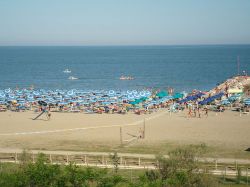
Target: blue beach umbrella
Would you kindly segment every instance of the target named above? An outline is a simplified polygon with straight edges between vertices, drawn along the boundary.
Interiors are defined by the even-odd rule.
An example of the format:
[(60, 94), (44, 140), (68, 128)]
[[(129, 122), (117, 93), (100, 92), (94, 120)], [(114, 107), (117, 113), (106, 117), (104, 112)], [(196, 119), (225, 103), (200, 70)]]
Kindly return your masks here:
[(173, 99), (178, 99), (183, 98), (184, 94), (180, 93), (176, 93), (173, 95)]
[(11, 91), (11, 89), (9, 88), (4, 90), (6, 94), (7, 93), (10, 93)]
[(38, 91), (34, 91), (33, 94), (36, 96), (40, 96), (40, 93)]
[(138, 93), (135, 89), (134, 91), (133, 89), (132, 94), (134, 94), (134, 95)]
[(60, 102), (57, 104), (62, 105), (67, 105), (69, 103), (65, 102)]
[(245, 103), (243, 104), (250, 105), (250, 98), (246, 99), (242, 102)]
[(113, 90), (110, 90), (108, 93), (109, 96), (113, 96), (117, 93)]
[(5, 95), (2, 91), (0, 94), (0, 98), (5, 98)]
[(146, 97), (146, 93), (143, 91), (141, 91), (140, 94), (141, 97)]
[(228, 105), (232, 103), (227, 99), (223, 100), (219, 103), (222, 105)]

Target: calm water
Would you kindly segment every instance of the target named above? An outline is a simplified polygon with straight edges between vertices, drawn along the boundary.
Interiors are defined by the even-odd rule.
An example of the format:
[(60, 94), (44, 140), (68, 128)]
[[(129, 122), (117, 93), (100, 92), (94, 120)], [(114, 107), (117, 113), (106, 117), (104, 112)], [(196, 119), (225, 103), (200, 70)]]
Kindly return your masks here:
[[(28, 87), (33, 84), (36, 88), (69, 89), (73, 88), (82, 89), (141, 89), (151, 87), (164, 89), (170, 86), (179, 91), (197, 89), (207, 90), (227, 78), (237, 74), (237, 56), (240, 56), (240, 68), (250, 73), (250, 45), (227, 45), (225, 46), (147, 46), (83, 47), (0, 47), (0, 89), (17, 87), (21, 88)], [(136, 80), (128, 81), (122, 81), (118, 79), (122, 75), (132, 75)], [(68, 67), (72, 71), (71, 75), (61, 72)], [(69, 75), (80, 78), (78, 80), (68, 80)]]

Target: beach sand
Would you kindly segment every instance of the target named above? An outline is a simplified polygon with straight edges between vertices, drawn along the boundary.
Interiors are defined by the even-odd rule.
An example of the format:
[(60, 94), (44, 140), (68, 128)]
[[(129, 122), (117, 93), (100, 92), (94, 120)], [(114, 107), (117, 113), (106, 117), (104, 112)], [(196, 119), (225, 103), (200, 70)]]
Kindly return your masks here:
[[(182, 144), (197, 144), (204, 143), (209, 146), (239, 150), (243, 150), (250, 147), (250, 115), (244, 114), (241, 117), (238, 112), (229, 111), (219, 114), (214, 112), (210, 112), (208, 117), (196, 118), (186, 118), (187, 111), (184, 111), (170, 115), (165, 109), (148, 115), (142, 115), (128, 114), (124, 115), (114, 114), (93, 114), (71, 113), (52, 113), (52, 118), (48, 122), (45, 114), (39, 120), (32, 120), (37, 114), (33, 112), (4, 112), (0, 113), (0, 148), (24, 148), (33, 149), (64, 150), (76, 150), (83, 151), (87, 146), (89, 150), (103, 151), (106, 148), (113, 148), (120, 145), (120, 127), (122, 127), (122, 139), (127, 140), (133, 137), (127, 134), (135, 135), (139, 135), (140, 128), (143, 128), (143, 122), (145, 118), (145, 139), (139, 139), (130, 146), (143, 145), (159, 145), (164, 142), (181, 145)], [(150, 150), (146, 151), (150, 153)]]

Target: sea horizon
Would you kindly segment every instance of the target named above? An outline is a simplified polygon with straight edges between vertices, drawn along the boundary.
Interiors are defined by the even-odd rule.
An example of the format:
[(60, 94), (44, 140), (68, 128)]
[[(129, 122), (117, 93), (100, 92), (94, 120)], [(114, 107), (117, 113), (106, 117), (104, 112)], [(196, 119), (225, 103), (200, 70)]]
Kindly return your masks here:
[(195, 44), (72, 44), (74, 45), (68, 44), (61, 44), (63, 45), (57, 44), (29, 44), (5, 45), (1, 45), (0, 43), (0, 47), (141, 47), (139, 46), (144, 47), (151, 46), (155, 47), (159, 46), (160, 47), (167, 47), (182, 46), (186, 47), (191, 46), (246, 46), (250, 45), (250, 43), (225, 43), (227, 44), (219, 43), (210, 44), (206, 43), (202, 44), (197, 44), (193, 43)]

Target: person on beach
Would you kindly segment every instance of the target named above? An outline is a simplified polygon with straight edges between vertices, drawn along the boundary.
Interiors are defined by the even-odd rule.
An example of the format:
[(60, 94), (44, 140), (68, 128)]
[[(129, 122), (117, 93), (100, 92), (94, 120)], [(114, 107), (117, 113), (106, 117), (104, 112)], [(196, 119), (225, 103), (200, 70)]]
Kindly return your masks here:
[(198, 118), (201, 118), (200, 107), (198, 107), (197, 110), (198, 114)]
[(223, 111), (223, 107), (221, 106), (220, 105), (219, 109), (220, 115)]
[(196, 107), (193, 108), (194, 117), (196, 117)]
[(141, 127), (140, 126), (139, 133), (139, 139), (143, 139), (144, 137), (143, 138), (144, 133)]
[(188, 118), (191, 118), (192, 116), (192, 110), (190, 104), (188, 106)]
[(50, 111), (47, 111), (47, 119), (50, 120), (51, 116), (51, 115)]
[(208, 109), (206, 105), (204, 109), (205, 113), (205, 116), (208, 117)]

